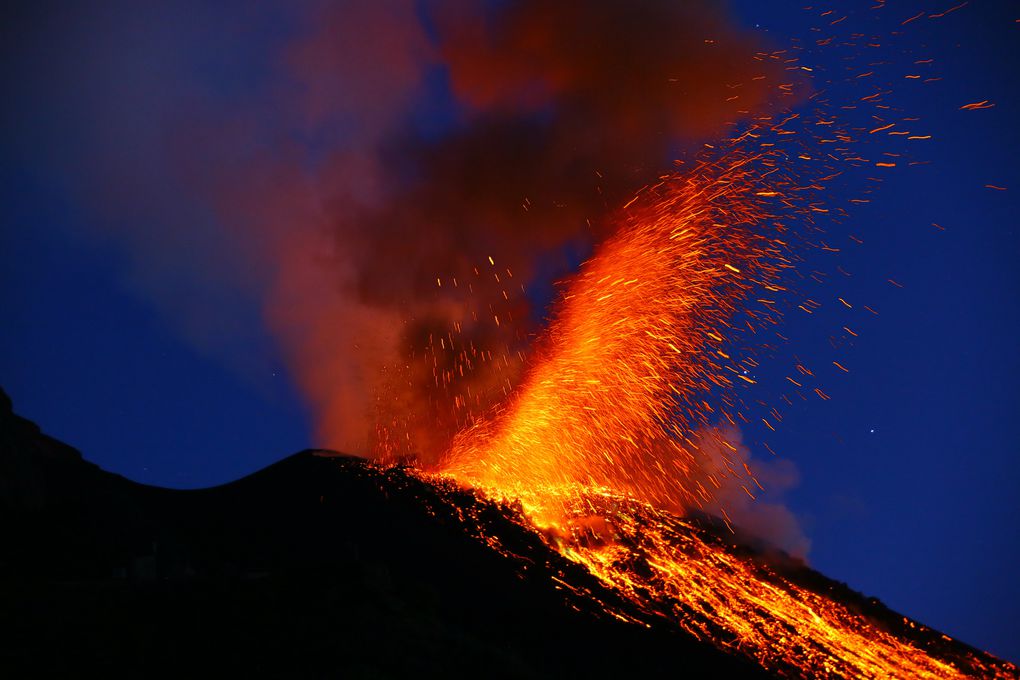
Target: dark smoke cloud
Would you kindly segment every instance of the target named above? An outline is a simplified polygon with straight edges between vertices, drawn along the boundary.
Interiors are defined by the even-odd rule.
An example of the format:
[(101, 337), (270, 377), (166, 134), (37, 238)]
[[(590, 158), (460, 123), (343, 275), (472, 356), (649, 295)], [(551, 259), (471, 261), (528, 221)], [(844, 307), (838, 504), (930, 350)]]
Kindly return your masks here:
[[(432, 55), (450, 90), (452, 126), (439, 137), (409, 133), (407, 126), (383, 130), (366, 156), (334, 156), (333, 172), (369, 179), (371, 201), (356, 195), (331, 195), (332, 232), (345, 259), (342, 299), (356, 345), (354, 361), (366, 375), (353, 394), (338, 374), (320, 389), (331, 396), (322, 422), (330, 440), (350, 435), (349, 421), (364, 422), (365, 406), (355, 405), (368, 393), (383, 395), (381, 418), (412, 437), (408, 449), (431, 457), (464, 421), (467, 411), (453, 405), (466, 400), (476, 414), (501, 398), (520, 366), (518, 351), (527, 343), (533, 318), (520, 285), (532, 281), (536, 263), (554, 256), (564, 244), (592, 242), (610, 229), (610, 214), (638, 188), (663, 172), (678, 141), (717, 135), (727, 125), (767, 105), (766, 94), (776, 84), (771, 65), (756, 55), (754, 45), (725, 24), (721, 14), (710, 7), (661, 2), (569, 3), (517, 2), (490, 10), (460, 2), (432, 6), (435, 34), (430, 54), (410, 27), (397, 32), (404, 42), (379, 57), (383, 67), (400, 64), (397, 79), (412, 72), (399, 54)], [(295, 52), (319, 58), (292, 62), (299, 77), (336, 72), (322, 64), (338, 36), (331, 28), (308, 37)], [(322, 367), (351, 349), (350, 339), (324, 346), (328, 358), (304, 347), (297, 356), (318, 382)], [(342, 427), (334, 428), (338, 393), (348, 406)], [(330, 107), (327, 97), (310, 97), (320, 120)], [(460, 376), (465, 355), (479, 365), (489, 364)], [(375, 382), (385, 364), (393, 381), (384, 387)], [(320, 187), (341, 193), (347, 185), (326, 180)], [(455, 375), (449, 385), (441, 384), (444, 369)], [(324, 20), (324, 26), (340, 25), (348, 17)], [(373, 109), (385, 120), (392, 108)], [(353, 60), (351, 47), (341, 57)], [(399, 100), (387, 92), (386, 103)], [(295, 327), (291, 317), (283, 330)]]
[(664, 171), (680, 146), (716, 137), (732, 123), (773, 106), (781, 73), (715, 4), (656, 1), (467, 3), (359, 0), (348, 2), (181, 9), (174, 4), (112, 4), (101, 12), (70, 7), (66, 16), (46, 19), (47, 44), (74, 48), (40, 55), (43, 108), (77, 111), (72, 151), (57, 150), (79, 192), (95, 207), (104, 232), (130, 254), (134, 283), (200, 346), (233, 361), (246, 353), (245, 310), (256, 306), (279, 343), (315, 415), (319, 444), (365, 453), (382, 438), (394, 452), (434, 456), (463, 421), (499, 400), (517, 373), (537, 315), (524, 291), (538, 273), (564, 269), (563, 245), (583, 248), (611, 229), (611, 215), (638, 188)]

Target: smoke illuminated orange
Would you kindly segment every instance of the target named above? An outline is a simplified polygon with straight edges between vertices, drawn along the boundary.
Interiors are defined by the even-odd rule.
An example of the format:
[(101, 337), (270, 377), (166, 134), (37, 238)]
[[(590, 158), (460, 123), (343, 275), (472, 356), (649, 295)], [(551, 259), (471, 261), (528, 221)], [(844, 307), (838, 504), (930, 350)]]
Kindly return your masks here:
[(443, 469), (457, 478), (516, 497), (550, 487), (606, 488), (667, 507), (698, 507), (711, 500), (712, 491), (696, 479), (700, 465), (693, 430), (721, 416), (698, 397), (714, 387), (732, 389), (734, 382), (751, 381), (723, 349), (737, 314), (754, 291), (775, 291), (780, 272), (789, 264), (769, 204), (779, 203), (780, 188), (764, 179), (767, 158), (735, 153), (724, 162), (702, 164), (696, 171), (668, 178), (645, 192), (626, 215), (622, 227), (583, 268), (571, 284), (521, 386), (498, 415), (480, 421), (457, 436)]
[[(442, 466), (444, 476), (521, 507), (520, 522), (543, 534), (550, 545), (649, 613), (667, 616), (690, 633), (783, 673), (794, 667), (805, 677), (919, 677), (1012, 676), (1016, 668), (970, 652), (947, 654), (890, 632), (874, 620), (747, 557), (682, 518), (684, 512), (718, 505), (718, 489), (735, 484), (753, 497), (759, 486), (750, 469), (735, 455), (718, 463), (703, 452), (706, 431), (736, 452), (711, 425), (734, 415), (702, 400), (711, 392), (733, 395), (735, 385), (753, 382), (729, 348), (732, 337), (777, 321), (771, 298), (782, 293), (783, 272), (792, 267), (784, 219), (795, 219), (814, 205), (800, 196), (804, 190), (778, 173), (773, 150), (745, 152), (746, 135), (724, 154), (644, 191), (624, 213), (619, 231), (606, 241), (571, 282), (519, 388), (502, 407), (458, 434)], [(903, 630), (927, 630), (904, 618)], [(627, 618), (606, 605), (609, 615)]]

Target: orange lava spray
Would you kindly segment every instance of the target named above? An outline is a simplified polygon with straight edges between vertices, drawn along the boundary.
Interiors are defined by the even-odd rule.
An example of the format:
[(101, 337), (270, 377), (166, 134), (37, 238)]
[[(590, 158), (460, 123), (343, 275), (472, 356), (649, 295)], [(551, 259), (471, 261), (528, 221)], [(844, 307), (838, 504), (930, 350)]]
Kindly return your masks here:
[[(735, 141), (725, 153), (647, 189), (624, 212), (618, 232), (604, 243), (570, 283), (520, 385), (505, 404), (457, 435), (441, 467), (443, 476), (519, 507), (518, 522), (541, 533), (553, 549), (580, 564), (651, 617), (664, 617), (694, 636), (753, 659), (767, 669), (809, 677), (1013, 677), (1017, 668), (970, 650), (905, 618), (895, 631), (765, 561), (753, 558), (684, 516), (684, 511), (717, 507), (718, 490), (735, 479), (758, 486), (751, 470), (735, 455), (727, 459), (719, 430), (708, 427), (720, 414), (702, 398), (711, 391), (731, 392), (737, 383), (752, 382), (727, 350), (741, 323), (748, 330), (776, 322), (776, 312), (758, 313), (751, 307), (756, 295), (782, 293), (783, 274), (792, 266), (786, 218), (810, 220), (811, 193), (779, 173), (773, 146), (751, 152)], [(703, 446), (705, 432), (717, 434), (724, 461), (711, 461)], [(641, 625), (645, 624), (604, 603), (606, 614)]]
[(624, 213), (619, 231), (606, 241), (572, 281), (519, 389), (499, 411), (457, 435), (443, 469), (458, 479), (514, 497), (532, 497), (540, 489), (568, 487), (605, 488), (667, 508), (699, 507), (712, 499), (712, 480), (703, 480), (694, 429), (708, 425), (714, 410), (699, 397), (713, 388), (731, 389), (735, 382), (750, 381), (726, 352), (727, 339), (738, 331), (734, 323), (754, 291), (775, 290), (790, 261), (775, 207), (783, 204), (785, 183), (774, 173), (767, 154), (749, 154), (735, 148), (721, 160), (700, 163), (694, 171), (668, 177), (642, 193)]

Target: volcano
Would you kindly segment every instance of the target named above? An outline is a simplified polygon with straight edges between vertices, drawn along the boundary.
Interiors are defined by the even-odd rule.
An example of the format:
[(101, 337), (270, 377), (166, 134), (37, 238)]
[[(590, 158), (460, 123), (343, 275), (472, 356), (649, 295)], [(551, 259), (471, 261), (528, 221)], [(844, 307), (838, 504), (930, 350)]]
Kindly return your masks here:
[[(87, 463), (77, 450), (42, 433), (34, 423), (15, 415), (5, 394), (0, 409), (0, 515), (5, 547), (0, 557), (0, 583), (5, 610), (0, 639), (0, 665), (13, 677), (72, 675), (104, 677), (224, 674), (279, 677), (593, 677), (628, 676), (805, 677), (826, 669), (833, 677), (854, 675), (840, 658), (826, 656), (827, 641), (802, 646), (794, 656), (754, 658), (721, 620), (725, 607), (702, 609), (649, 596), (642, 601), (623, 594), (553, 547), (562, 539), (530, 526), (518, 507), (401, 466), (384, 467), (330, 451), (306, 450), (238, 481), (210, 489), (182, 491), (140, 485)], [(693, 566), (721, 554), (755, 585), (825, 600), (848, 614), (847, 627), (865, 624), (898, 641), (931, 666), (959, 675), (1017, 677), (1017, 668), (903, 616), (754, 539), (734, 533), (710, 516), (655, 518)], [(790, 635), (765, 600), (750, 603), (753, 617), (772, 622), (777, 650)], [(628, 567), (638, 574), (653, 567), (634, 543)], [(590, 530), (583, 541), (605, 541), (605, 531)], [(735, 597), (719, 584), (720, 601)]]

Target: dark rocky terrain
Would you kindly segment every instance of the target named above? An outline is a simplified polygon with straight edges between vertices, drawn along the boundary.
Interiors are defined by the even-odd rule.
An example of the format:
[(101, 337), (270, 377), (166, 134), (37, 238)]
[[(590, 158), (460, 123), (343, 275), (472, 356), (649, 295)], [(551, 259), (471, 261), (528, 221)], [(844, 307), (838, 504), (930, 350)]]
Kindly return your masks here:
[[(6, 394), (0, 393), (0, 677), (381, 677), (557, 678), (562, 677), (771, 677), (755, 664), (694, 638), (674, 622), (671, 606), (644, 611), (550, 548), (539, 534), (524, 527), (514, 508), (489, 502), (469, 491), (427, 483), (407, 468), (384, 469), (330, 451), (304, 451), (234, 483), (202, 490), (178, 491), (137, 484), (89, 463), (73, 448), (47, 436), (33, 423), (14, 414)], [(843, 604), (897, 637), (964, 668), (997, 668), (1001, 677), (1012, 677), (1017, 669), (911, 620), (754, 540), (720, 534), (710, 517), (688, 519), (689, 530), (739, 557), (762, 565), (761, 579), (784, 579)], [(606, 613), (609, 608), (645, 625), (628, 624)], [(780, 675), (799, 675), (793, 666)]]
[[(676, 677), (758, 677), (758, 668), (665, 626), (646, 629), (605, 616), (590, 600), (562, 590), (548, 576), (563, 572), (613, 601), (614, 595), (493, 508), (476, 513), (521, 560), (509, 560), (479, 541), (435, 489), (400, 470), (379, 471), (360, 460), (306, 450), (235, 483), (198, 491), (175, 491), (137, 484), (87, 463), (76, 450), (43, 434), (36, 425), (15, 415), (5, 394), (0, 405), (0, 602), (0, 674), (4, 677), (131, 677), (219, 675), (229, 677)], [(457, 502), (470, 506), (481, 502), (465, 492)]]

